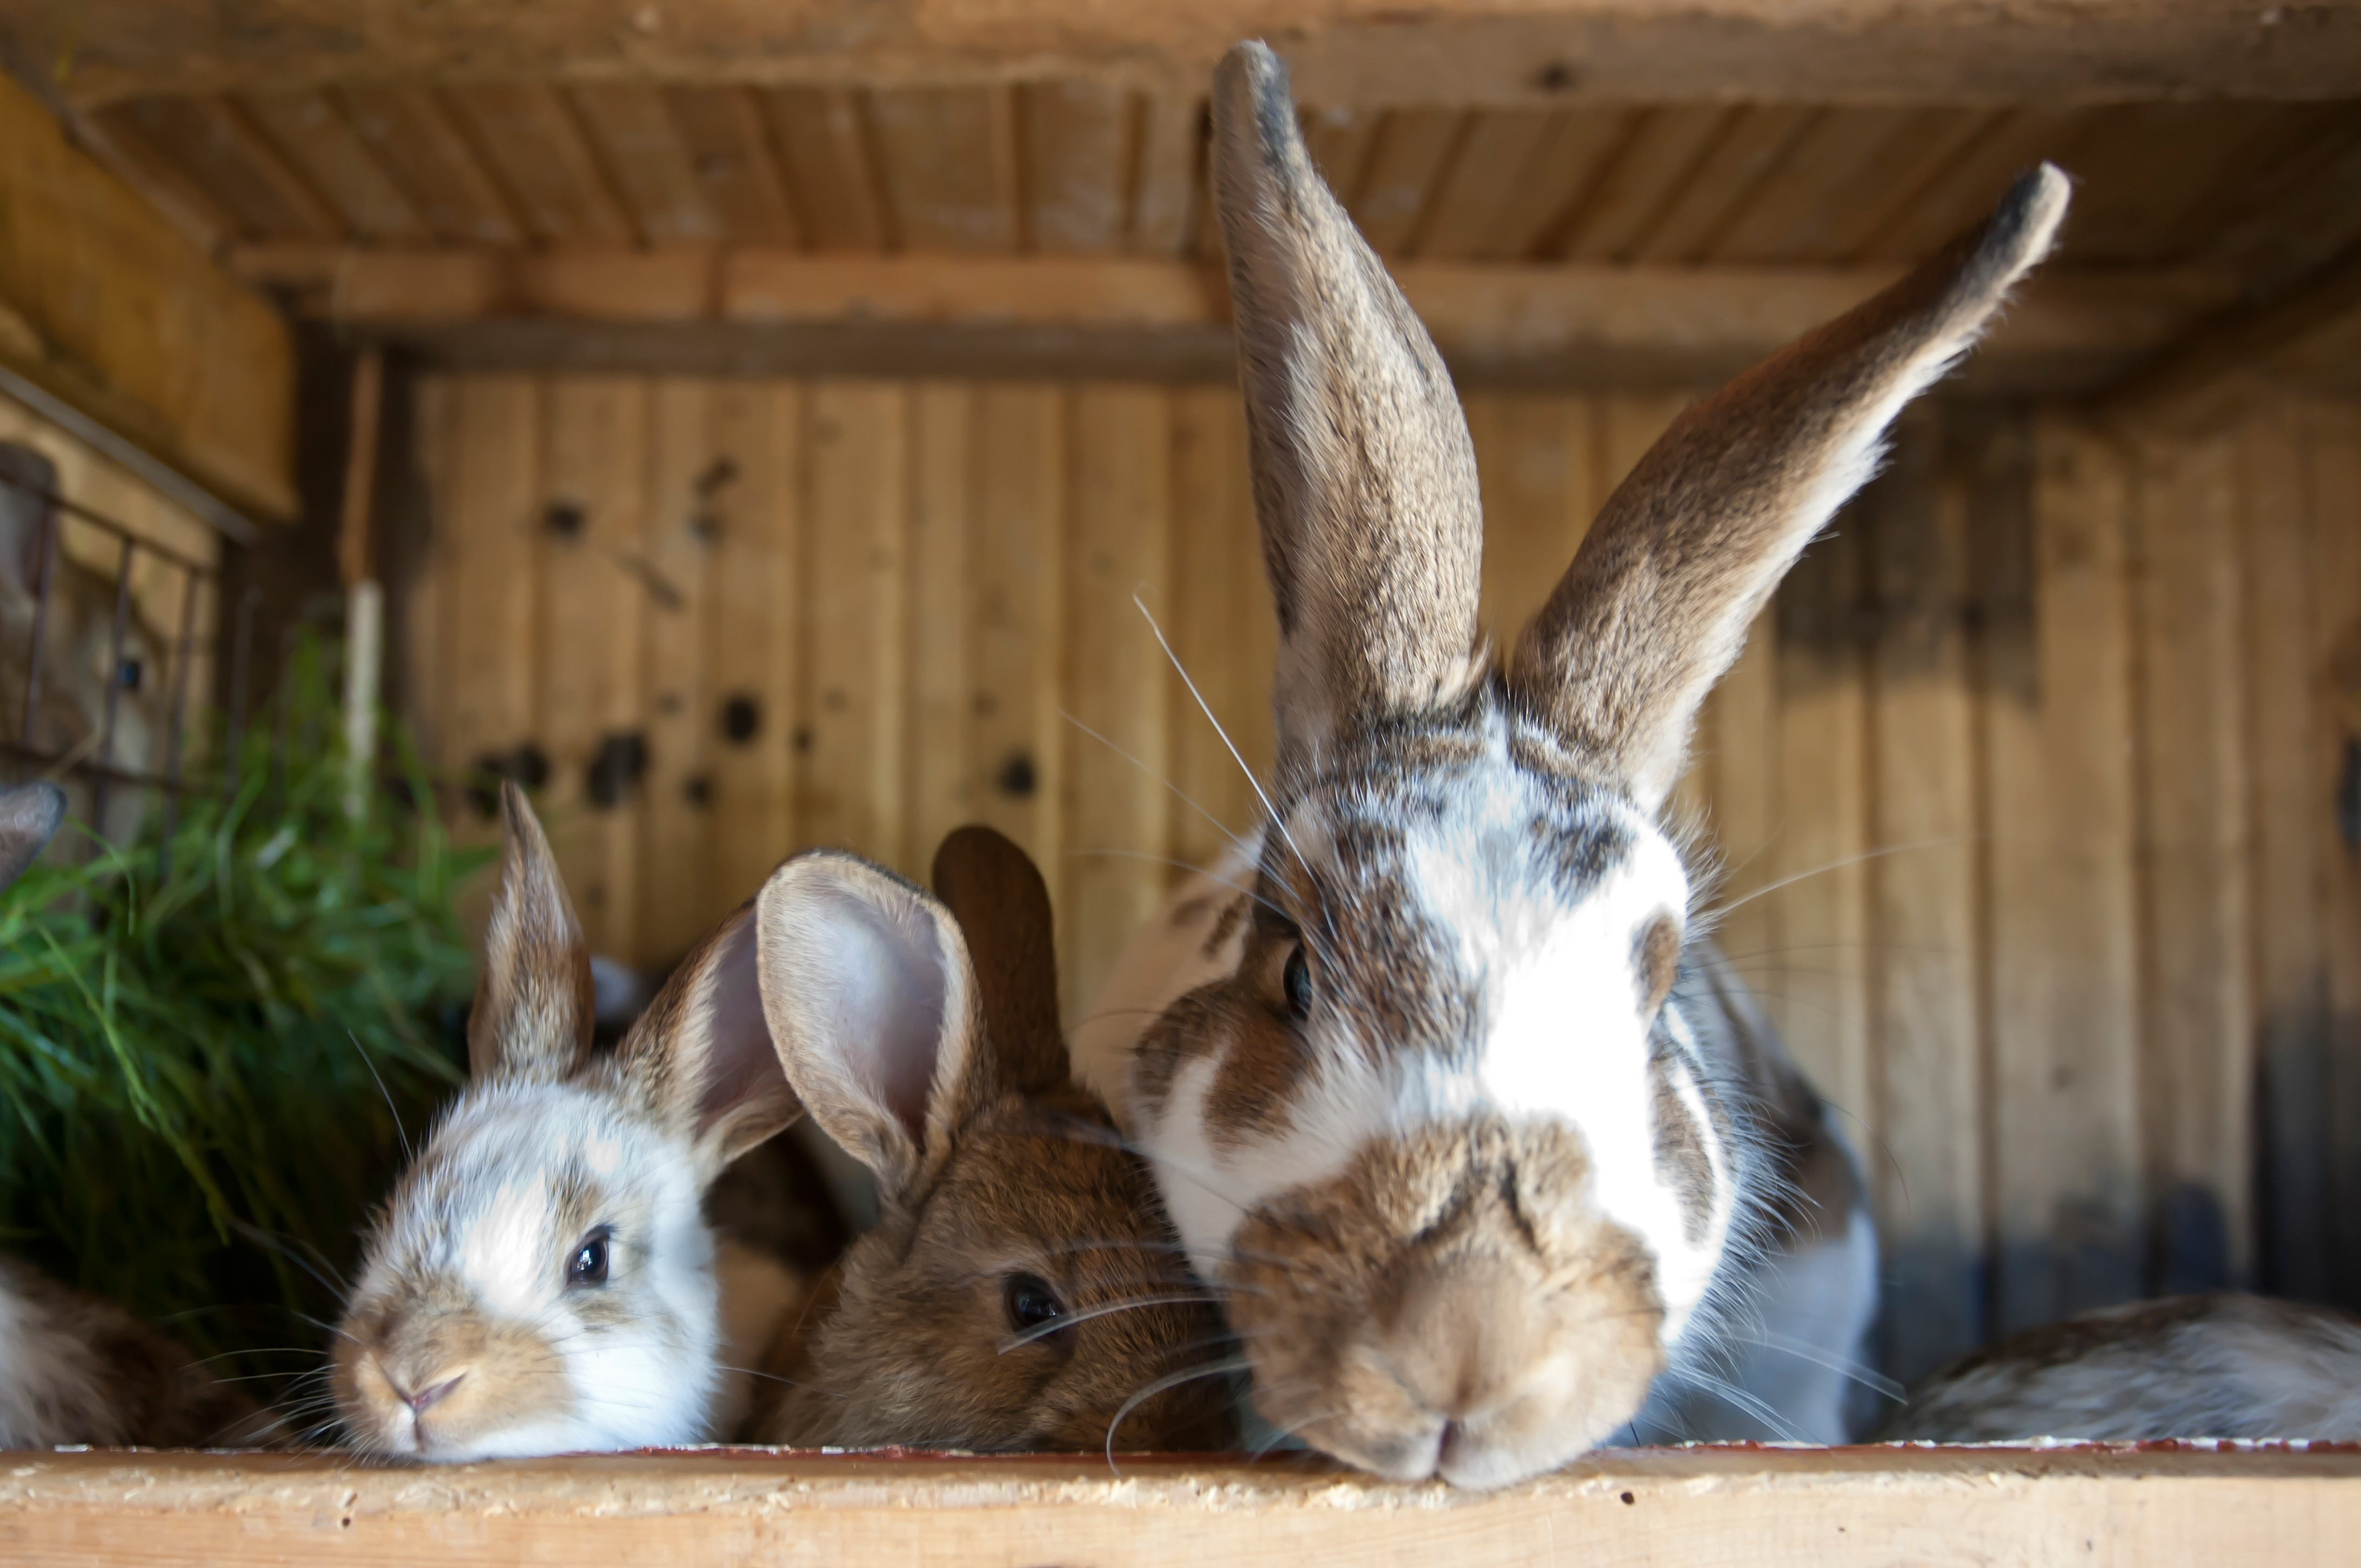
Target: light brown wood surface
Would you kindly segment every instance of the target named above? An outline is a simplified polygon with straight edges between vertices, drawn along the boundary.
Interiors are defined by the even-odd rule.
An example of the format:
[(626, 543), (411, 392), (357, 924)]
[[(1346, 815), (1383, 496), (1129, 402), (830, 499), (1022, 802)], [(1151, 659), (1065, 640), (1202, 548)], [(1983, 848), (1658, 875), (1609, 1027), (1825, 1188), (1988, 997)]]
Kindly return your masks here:
[(258, 296), (225, 275), (140, 196), (67, 142), (50, 115), (13, 82), (0, 78), (0, 362), (236, 505), (266, 517), (284, 519), (295, 510), (292, 471), (292, 337), (280, 316)]
[(422, 1471), (357, 1467), (345, 1458), (90, 1453), (8, 1454), (0, 1470), (0, 1541), (21, 1566), (296, 1563), (478, 1564), (532, 1563), (937, 1564), (994, 1568), (1053, 1562), (1126, 1568), (1349, 1563), (1369, 1568), (1594, 1563), (1682, 1567), (1722, 1562), (1802, 1565), (2085, 1563), (2160, 1568), (2234, 1562), (2341, 1564), (2361, 1523), (2361, 1453), (2283, 1449), (2251, 1453), (1886, 1449), (1773, 1450), (1604, 1451), (1555, 1475), (1492, 1494), (1396, 1486), (1294, 1461), (1246, 1465), (1171, 1458), (969, 1460), (716, 1451), (500, 1463)]
[(1387, 104), (1829, 97), (1865, 101), (2124, 98), (2162, 81), (2191, 93), (2318, 96), (2349, 88), (2361, 41), (2341, 8), (2266, 10), (2220, 0), (2064, 0), (2040, 6), (1933, 0), (1901, 8), (1875, 0), (1701, 0), (1672, 9), (1636, 0), (1500, 0), (1407, 14), (1381, 0), (1202, 0), (1181, 5), (1100, 7), (1059, 0), (938, 0), (879, 12), (847, 0), (817, 0), (787, 9), (684, 0), (651, 8), (633, 0), (556, 0), (519, 12), (291, 0), (235, 16), (157, 0), (105, 0), (73, 9), (20, 8), (0, 35), (15, 61), (85, 104), (180, 84), (233, 87), (304, 83), (344, 73), (362, 56), (381, 74), (482, 78), (533, 72), (582, 80), (722, 78), (751, 81), (990, 80), (1040, 68), (1197, 85), (1220, 52), (1239, 38), (1271, 38), (1310, 86)]

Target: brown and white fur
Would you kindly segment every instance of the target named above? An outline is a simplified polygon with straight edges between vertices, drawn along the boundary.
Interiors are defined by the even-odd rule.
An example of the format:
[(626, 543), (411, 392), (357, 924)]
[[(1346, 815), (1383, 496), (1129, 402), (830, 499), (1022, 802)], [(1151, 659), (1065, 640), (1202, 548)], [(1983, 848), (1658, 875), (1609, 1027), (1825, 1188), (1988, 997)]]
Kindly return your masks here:
[[(727, 1431), (747, 1398), (725, 1331), (759, 1346), (768, 1326), (726, 1309), (701, 1199), (726, 1165), (800, 1113), (763, 1022), (752, 906), (742, 907), (698, 946), (611, 1053), (593, 1050), (593, 989), (587, 948), (544, 834), (521, 792), (503, 786), (505, 850), (468, 1035), (472, 1084), (441, 1118), (378, 1219), (332, 1354), (332, 1387), (350, 1445), (364, 1451), (434, 1462), (690, 1443)], [(775, 1291), (780, 1270), (755, 1268), (756, 1281)]]
[(2361, 1319), (2335, 1309), (2225, 1292), (2155, 1300), (2108, 1309), (2023, 1332), (1948, 1366), (1918, 1387), (1876, 1434), (1879, 1439), (1997, 1443), (2036, 1438), (2124, 1442), (2173, 1439), (2292, 1439), (2361, 1442)]
[[(247, 1445), (268, 1440), (273, 1428), (242, 1390), (215, 1377), (181, 1345), (105, 1300), (60, 1286), (23, 1262), (0, 1256), (0, 1450), (77, 1444), (163, 1447)], [(62, 821), (67, 800), (55, 784), (38, 783), (0, 789), (0, 893), (6, 890), (46, 846)]]
[(790, 1080), (819, 1125), (876, 1175), (880, 1220), (851, 1247), (792, 1349), (767, 1368), (787, 1382), (783, 1404), (762, 1435), (771, 1442), (851, 1446), (895, 1443), (983, 1451), (1224, 1447), (1234, 1433), (1226, 1338), (1210, 1297), (1190, 1276), (1145, 1164), (1123, 1150), (1103, 1103), (1072, 1080), (1059, 1018), (1050, 904), (1039, 873), (1017, 846), (988, 828), (953, 833), (937, 853), (933, 878), (939, 900), (851, 855), (813, 853), (790, 863), (760, 896), (765, 1003)]
[[(1277, 58), (1246, 43), (1216, 72), (1212, 170), (1228, 256), (1257, 512), (1280, 624), (1272, 815), (1235, 861), (1180, 894), (1148, 944), (1181, 961), (1125, 965), (1076, 1049), (1146, 1154), (1198, 1272), (1224, 1288), (1265, 1421), (1379, 1475), (1495, 1486), (1552, 1468), (1629, 1427), (1652, 1391), (1737, 1377), (1732, 1400), (1810, 1438), (1841, 1436), (1834, 1373), (1874, 1307), (1874, 1250), (1850, 1163), (1821, 1107), (1730, 986), (1700, 937), (1693, 880), (1661, 820), (1697, 707), (1789, 564), (1874, 468), (1891, 419), (1970, 347), (2012, 286), (2046, 251), (2066, 207), (2066, 180), (2048, 167), (2025, 177), (1989, 222), (1880, 295), (1683, 413), (1608, 503), (1551, 598), (1500, 664), (1477, 641), (1481, 526), (1473, 449), (1449, 378), (1426, 333), (1311, 166)], [(1787, 1205), (1797, 1225), (1779, 1234), (1781, 1187), (1803, 1177), (1848, 1212)], [(1773, 1363), (1806, 1373), (1801, 1389), (1756, 1397), (1744, 1382)]]

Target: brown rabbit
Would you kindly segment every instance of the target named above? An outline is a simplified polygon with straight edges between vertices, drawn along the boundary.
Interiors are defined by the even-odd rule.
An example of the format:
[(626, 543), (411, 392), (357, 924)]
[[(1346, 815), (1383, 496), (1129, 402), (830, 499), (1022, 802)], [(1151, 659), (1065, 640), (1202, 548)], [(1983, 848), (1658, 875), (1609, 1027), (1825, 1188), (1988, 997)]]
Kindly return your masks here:
[[(119, 659), (112, 641), (117, 587), (113, 581), (68, 557), (54, 538), (58, 470), (44, 453), (23, 444), (0, 443), (0, 740), (12, 745), (27, 740), (24, 714), (36, 620), (41, 620), (38, 704), (29, 744), (43, 757), (102, 764), (122, 773), (141, 774), (159, 766), (168, 718), (168, 691), (158, 652), (163, 641), (135, 614), (128, 617)], [(122, 844), (137, 830), (143, 806), (137, 789), (111, 788), (101, 835)], [(48, 540), (49, 607), (45, 617), (37, 615)], [(78, 784), (70, 806), (84, 817), (92, 810), (92, 799)], [(110, 685), (115, 700), (112, 744), (104, 740)]]
[[(71, 1444), (169, 1447), (250, 1444), (263, 1440), (271, 1427), (243, 1391), (213, 1376), (182, 1346), (107, 1301), (59, 1285), (24, 1263), (0, 1256), (0, 1450)], [(55, 784), (37, 783), (0, 790), (0, 893), (5, 893), (58, 830), (67, 802)]]
[(2106, 1441), (2279, 1438), (2361, 1442), (2361, 1319), (2334, 1309), (2224, 1292), (2157, 1300), (2108, 1309), (2023, 1332), (1948, 1366), (1917, 1388), (1877, 1434), (1878, 1439), (1972, 1442), (2048, 1438)]
[(1021, 849), (988, 828), (965, 828), (945, 840), (933, 867), (941, 902), (851, 855), (810, 854), (785, 866), (760, 897), (764, 1008), (793, 1085), (816, 1121), (877, 1176), (882, 1215), (824, 1284), (809, 1323), (771, 1365), (787, 1386), (762, 1436), (772, 1442), (851, 1446), (895, 1443), (982, 1451), (1212, 1448), (1234, 1440), (1233, 1402), (1222, 1322), (1185, 1266), (1145, 1165), (1120, 1147), (1104, 1105), (1072, 1080), (1059, 1022), (1050, 905), (1044, 883)]

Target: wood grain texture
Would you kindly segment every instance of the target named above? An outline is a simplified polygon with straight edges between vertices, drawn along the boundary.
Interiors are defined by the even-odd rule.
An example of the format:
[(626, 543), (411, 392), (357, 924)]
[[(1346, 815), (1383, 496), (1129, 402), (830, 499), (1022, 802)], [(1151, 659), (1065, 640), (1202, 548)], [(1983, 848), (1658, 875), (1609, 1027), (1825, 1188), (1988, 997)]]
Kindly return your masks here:
[(910, 508), (907, 540), (909, 662), (905, 837), (897, 861), (916, 874), (930, 868), (936, 849), (952, 829), (975, 818), (980, 795), (976, 760), (963, 741), (971, 702), (970, 558), (976, 497), (976, 392), (960, 383), (920, 384), (912, 393)]
[(1172, 881), (1170, 821), (1180, 806), (1172, 793), (1171, 723), (1176, 683), (1135, 598), (1169, 621), (1172, 601), (1171, 398), (1162, 389), (1083, 383), (1071, 393), (1065, 624), (1067, 706), (1082, 730), (1070, 739), (1065, 779), (1063, 864), (1045, 872), (1060, 893), (1066, 959), (1060, 977), (1065, 1015), (1071, 1020), (1090, 1003), (1130, 936), (1153, 915)]
[(2008, 1332), (2137, 1294), (2143, 1257), (2136, 1048), (2143, 1017), (2136, 946), (2129, 610), (2125, 570), (2125, 473), (2115, 450), (2062, 418), (2037, 414), (2031, 433), (2028, 519), (1993, 518), (1994, 543), (2012, 524), (2027, 531), (2007, 572), (2026, 577), (1993, 588), (2030, 603), (1994, 616), (1986, 754), (1992, 796), (1992, 1003), (1997, 1073), (2000, 1332)]
[(293, 354), (291, 334), (277, 312), (223, 273), (135, 192), (68, 144), (46, 112), (12, 81), (0, 81), (0, 361), (173, 466), (267, 518), (286, 518), (295, 510), (292, 463)]
[(708, 613), (704, 621), (708, 691), (698, 718), (708, 733), (713, 829), (709, 909), (721, 910), (754, 895), (772, 869), (796, 848), (793, 734), (802, 719), (797, 702), (798, 625), (803, 589), (803, 388), (752, 380), (720, 383), (712, 389), (712, 449), (701, 515), (710, 528)]
[(714, 812), (712, 692), (708, 622), (714, 612), (712, 559), (719, 531), (713, 507), (729, 482), (713, 448), (713, 384), (690, 378), (662, 378), (651, 385), (646, 526), (635, 574), (646, 591), (648, 609), (642, 644), (642, 677), (646, 694), (646, 765), (637, 918), (639, 951), (649, 962), (667, 967), (685, 953), (727, 905), (712, 884)]
[(2361, 54), (2361, 31), (2338, 10), (2271, 14), (2223, 0), (2071, 0), (2034, 8), (1936, 0), (1900, 9), (1873, 0), (1697, 0), (1672, 10), (1640, 0), (1546, 0), (1412, 13), (1366, 0), (1203, 0), (1187, 5), (1076, 7), (1060, 0), (953, 0), (885, 12), (856, 0), (814, 0), (787, 11), (723, 0), (677, 0), (652, 14), (633, 0), (566, 0), (522, 11), (391, 5), (356, 11), (333, 0), (284, 0), (267, 12), (219, 11), (155, 0), (88, 0), (69, 13), (39, 6), (10, 16), (0, 37), (13, 60), (84, 105), (179, 85), (226, 87), (312, 82), (350, 72), (357, 57), (386, 76), (549, 74), (573, 80), (723, 78), (775, 82), (1003, 82), (1020, 72), (1105, 76), (1143, 84), (1201, 86), (1221, 52), (1241, 37), (1269, 37), (1287, 56), (1309, 98), (1383, 104), (1730, 101), (2124, 101), (2167, 82), (2187, 96), (2324, 98), (2350, 89)]
[(972, 687), (964, 738), (982, 781), (977, 817), (1009, 836), (1033, 856), (1054, 890), (1062, 850), (1066, 759), (1081, 740), (1062, 716), (1065, 667), (1064, 583), (1068, 575), (1065, 528), (1069, 492), (1067, 391), (1053, 385), (987, 385), (979, 389), (976, 416), (976, 492), (966, 618), (971, 643)]
[(2311, 621), (2315, 705), (2313, 817), (2330, 825), (2317, 861), (2319, 909), (2327, 994), (2326, 1069), (2334, 1289), (2338, 1300), (2361, 1300), (2361, 411), (2348, 402), (2315, 404), (2307, 409), (2313, 610)]

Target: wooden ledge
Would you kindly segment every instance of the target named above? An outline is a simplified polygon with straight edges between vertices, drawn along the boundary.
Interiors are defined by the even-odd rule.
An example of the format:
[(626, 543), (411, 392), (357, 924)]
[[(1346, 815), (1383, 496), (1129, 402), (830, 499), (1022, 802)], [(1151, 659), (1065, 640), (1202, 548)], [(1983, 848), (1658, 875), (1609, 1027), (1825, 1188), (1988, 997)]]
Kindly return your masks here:
[(2361, 1533), (2361, 1447), (2150, 1445), (2142, 1447), (1774, 1449), (1744, 1446), (1602, 1452), (1560, 1474), (1493, 1494), (1395, 1486), (1303, 1460), (1244, 1463), (1176, 1455), (1101, 1460), (1061, 1455), (994, 1459), (719, 1449), (410, 1469), (363, 1466), (333, 1455), (63, 1452), (0, 1455), (0, 1558), (20, 1567), (164, 1562), (250, 1565), (269, 1562), (668, 1564), (740, 1563), (1168, 1565), (1341, 1563), (1461, 1568), (1541, 1563), (1817, 1564), (2074, 1561), (2134, 1563), (2345, 1563)]

